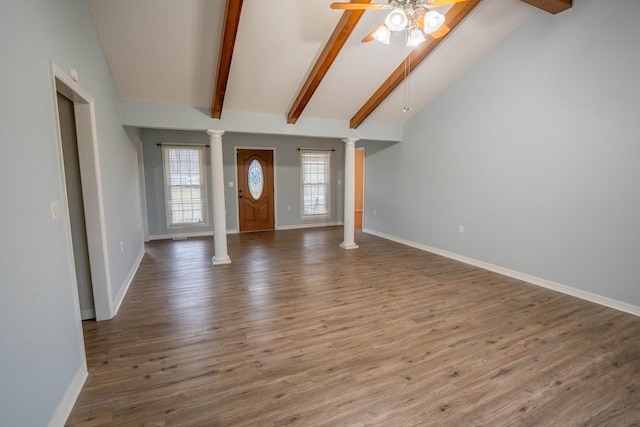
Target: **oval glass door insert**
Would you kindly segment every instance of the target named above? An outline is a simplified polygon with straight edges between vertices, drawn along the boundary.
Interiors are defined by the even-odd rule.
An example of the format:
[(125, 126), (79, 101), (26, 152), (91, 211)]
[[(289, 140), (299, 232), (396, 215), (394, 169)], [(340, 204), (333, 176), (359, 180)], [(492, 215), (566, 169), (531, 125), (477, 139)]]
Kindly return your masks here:
[(251, 196), (254, 200), (258, 200), (263, 192), (264, 184), (264, 178), (262, 166), (258, 160), (254, 158), (251, 162), (248, 169), (248, 181), (249, 191)]

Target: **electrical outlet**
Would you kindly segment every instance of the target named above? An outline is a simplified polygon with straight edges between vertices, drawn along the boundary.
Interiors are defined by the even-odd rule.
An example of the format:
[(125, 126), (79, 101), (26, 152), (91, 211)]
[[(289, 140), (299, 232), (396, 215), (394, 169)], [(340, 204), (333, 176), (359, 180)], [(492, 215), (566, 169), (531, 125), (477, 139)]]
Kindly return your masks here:
[(122, 240), (120, 243), (120, 248), (122, 254), (124, 251), (124, 243)]
[(459, 225), (459, 233), (464, 233), (464, 227), (463, 225)]
[(291, 209), (291, 207), (289, 206), (287, 206), (287, 211), (290, 211)]
[(377, 210), (375, 209), (373, 209), (373, 215), (376, 216), (377, 214)]

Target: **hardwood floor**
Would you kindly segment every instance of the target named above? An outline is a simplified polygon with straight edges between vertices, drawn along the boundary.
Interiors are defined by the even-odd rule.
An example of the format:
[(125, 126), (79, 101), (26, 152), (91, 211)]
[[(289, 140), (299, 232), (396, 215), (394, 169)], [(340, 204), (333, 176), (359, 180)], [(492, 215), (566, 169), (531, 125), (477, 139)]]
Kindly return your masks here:
[(342, 228), (328, 228), (229, 235), (230, 265), (212, 266), (213, 238), (149, 242), (147, 252), (119, 314), (112, 321), (84, 324), (89, 376), (67, 425), (96, 426), (100, 425), (301, 426), (543, 425), (548, 426), (640, 425), (640, 318), (365, 234), (357, 234), (358, 250), (341, 251)]

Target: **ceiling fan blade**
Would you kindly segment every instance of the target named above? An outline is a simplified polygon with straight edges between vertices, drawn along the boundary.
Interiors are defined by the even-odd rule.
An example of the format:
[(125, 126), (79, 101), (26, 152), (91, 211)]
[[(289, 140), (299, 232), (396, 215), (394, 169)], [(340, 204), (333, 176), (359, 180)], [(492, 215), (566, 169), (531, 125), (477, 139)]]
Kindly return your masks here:
[(375, 3), (377, 4), (358, 3), (340, 2), (333, 2), (330, 7), (333, 9), (352, 10), (374, 10), (389, 9), (393, 7), (388, 4), (381, 4)]
[(432, 1), (427, 0), (425, 5), (429, 8), (435, 8), (445, 6), (451, 4), (460, 2), (464, 1), (468, 1), (466, 0), (430, 0)]
[(436, 39), (443, 37), (447, 34), (449, 33), (450, 29), (449, 27), (443, 24), (439, 29), (429, 34), (431, 36)]
[(362, 39), (361, 42), (366, 43), (374, 40), (374, 35), (381, 27), (385, 25), (383, 22), (382, 24), (381, 24), (375, 28)]

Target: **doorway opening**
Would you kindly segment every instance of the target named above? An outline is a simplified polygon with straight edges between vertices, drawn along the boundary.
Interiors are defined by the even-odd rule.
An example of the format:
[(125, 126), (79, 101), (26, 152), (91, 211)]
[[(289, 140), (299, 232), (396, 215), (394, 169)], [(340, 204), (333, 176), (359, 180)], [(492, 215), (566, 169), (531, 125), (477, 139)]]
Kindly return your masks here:
[(57, 133), (59, 157), (62, 174), (63, 201), (62, 205), (67, 214), (62, 216), (66, 221), (67, 247), (71, 273), (75, 283), (73, 293), (77, 308), (76, 312), (79, 322), (83, 317), (104, 320), (112, 318), (112, 301), (107, 252), (106, 233), (95, 122), (94, 102), (92, 97), (76, 82), (52, 62), (50, 65), (53, 93), (55, 101), (55, 122)]
[(74, 104), (71, 100), (57, 91), (58, 118), (60, 130), (67, 202), (66, 206), (69, 220), (75, 271), (78, 292), (81, 320), (95, 319), (95, 309), (93, 297), (93, 287), (91, 279), (91, 274), (84, 207), (76, 128)]

